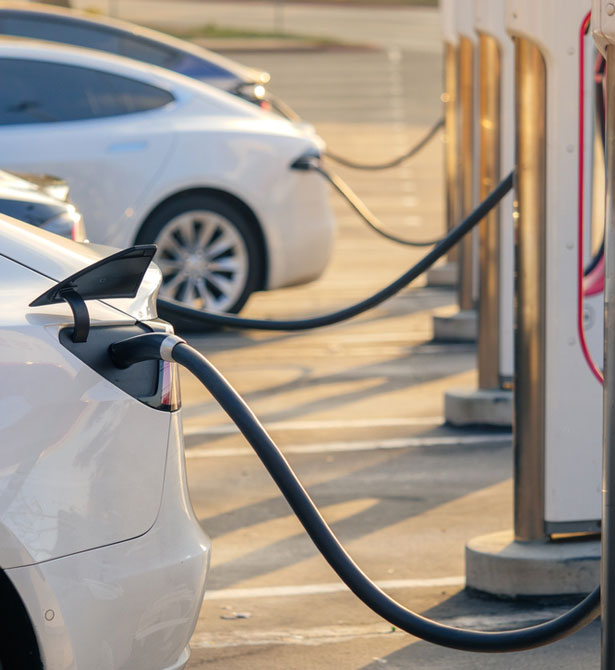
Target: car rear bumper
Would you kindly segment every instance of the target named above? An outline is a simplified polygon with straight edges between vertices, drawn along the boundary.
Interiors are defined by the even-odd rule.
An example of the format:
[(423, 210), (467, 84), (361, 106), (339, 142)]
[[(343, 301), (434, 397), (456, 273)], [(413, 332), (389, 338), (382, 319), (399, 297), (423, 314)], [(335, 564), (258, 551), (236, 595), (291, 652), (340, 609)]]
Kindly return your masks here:
[[(294, 171), (289, 170), (284, 179), (285, 188), (283, 196), (277, 201), (278, 209), (271, 218), (282, 221), (285, 225), (270, 226), (267, 233), (270, 263), (269, 279), (267, 288), (272, 289), (305, 283), (317, 278), (322, 274), (327, 266), (333, 246), (335, 227), (335, 222), (329, 198), (328, 183), (316, 172)], [(266, 226), (267, 218), (262, 223)]]
[(131, 540), (24, 567), (10, 569), (6, 571), (24, 602), (32, 620), (45, 666), (57, 670), (180, 670), (190, 657), (188, 643), (194, 629), (202, 601), (209, 562), (210, 544), (193, 514), (186, 487), (180, 418), (176, 412), (172, 419), (161, 508), (154, 526), (143, 535)]

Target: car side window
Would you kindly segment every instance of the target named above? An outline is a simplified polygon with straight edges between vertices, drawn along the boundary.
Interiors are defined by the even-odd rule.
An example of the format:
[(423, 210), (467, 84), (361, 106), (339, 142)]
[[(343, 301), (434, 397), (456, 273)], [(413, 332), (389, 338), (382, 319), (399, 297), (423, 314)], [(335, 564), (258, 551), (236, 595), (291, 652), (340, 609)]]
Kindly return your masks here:
[(22, 59), (0, 59), (0, 125), (67, 122), (129, 114), (160, 108), (175, 100), (169, 92), (148, 84), (128, 78), (88, 68), (63, 64)]
[(91, 25), (71, 19), (53, 17), (48, 14), (40, 15), (23, 16), (18, 12), (12, 13), (10, 11), (3, 14), (0, 18), (0, 34), (11, 35), (58, 42), (113, 52), (118, 52), (119, 36), (117, 32), (104, 27)]

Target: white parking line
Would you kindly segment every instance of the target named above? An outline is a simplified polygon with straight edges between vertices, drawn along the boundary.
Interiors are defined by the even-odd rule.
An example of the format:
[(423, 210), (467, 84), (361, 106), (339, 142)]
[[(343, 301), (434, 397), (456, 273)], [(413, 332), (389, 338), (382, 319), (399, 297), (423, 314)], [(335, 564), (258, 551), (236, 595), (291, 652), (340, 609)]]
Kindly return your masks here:
[[(267, 423), (267, 430), (272, 431), (276, 430), (283, 431), (302, 431), (330, 429), (384, 427), (413, 426), (425, 426), (438, 425), (444, 422), (444, 416), (427, 417), (377, 418), (365, 419), (285, 421)], [(229, 424), (206, 426), (189, 426), (184, 428), (184, 435), (189, 436), (195, 435), (214, 436), (233, 434), (239, 432), (235, 424)]]
[[(278, 586), (213, 590), (205, 592), (205, 600), (222, 600), (301, 596), (334, 593), (349, 591), (348, 587), (342, 582), (327, 583), (287, 586)], [(376, 582), (381, 589), (410, 589), (436, 587), (465, 586), (465, 576), (452, 576), (439, 578), (387, 580)]]
[[(512, 443), (512, 437), (510, 433), (498, 434), (470, 434), (447, 436), (396, 438), (381, 440), (352, 441), (321, 443), (284, 446), (282, 449), (285, 454), (303, 454), (336, 453), (381, 450), (396, 450), (410, 448), (439, 447), (448, 446), (467, 446), (485, 444), (505, 444)], [(219, 448), (200, 447), (196, 448), (187, 448), (185, 452), (187, 459), (244, 456), (252, 454), (252, 448), (244, 447), (225, 447)]]
[(316, 646), (324, 644), (338, 643), (355, 639), (362, 639), (385, 636), (408, 636), (405, 632), (396, 630), (389, 624), (384, 622), (375, 624), (357, 625), (336, 625), (308, 628), (286, 628), (278, 630), (237, 630), (227, 633), (214, 633), (198, 632), (194, 634), (190, 641), (191, 649), (240, 647), (244, 646), (249, 647), (267, 645), (289, 645)]
[[(378, 623), (362, 624), (343, 624), (306, 628), (290, 628), (262, 630), (246, 629), (235, 629), (230, 632), (220, 632), (214, 633), (196, 632), (190, 640), (191, 648), (219, 648), (244, 646), (248, 647), (266, 645), (289, 645), (312, 646), (385, 636), (408, 637), (407, 633), (383, 621)], [(471, 615), (455, 617), (447, 617), (440, 619), (441, 623), (451, 626), (479, 630), (510, 630), (550, 620), (564, 613), (566, 607), (547, 610), (537, 609), (520, 612), (512, 612), (501, 615)]]

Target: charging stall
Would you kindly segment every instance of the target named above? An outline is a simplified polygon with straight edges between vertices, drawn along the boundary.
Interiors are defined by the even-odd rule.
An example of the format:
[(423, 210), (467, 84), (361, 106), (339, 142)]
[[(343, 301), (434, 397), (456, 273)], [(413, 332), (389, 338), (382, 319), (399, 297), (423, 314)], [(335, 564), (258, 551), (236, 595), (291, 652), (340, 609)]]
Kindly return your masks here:
[[(514, 241), (512, 219), (512, 195), (508, 195), (481, 223), (479, 228), (478, 337), (478, 389), (454, 389), (445, 394), (445, 420), (454, 425), (512, 426), (513, 413), (512, 383), (514, 372), (513, 339), (513, 314), (514, 282), (513, 257)], [(474, 26), (478, 41), (477, 57), (478, 119), (478, 199), (482, 200), (514, 166), (514, 109), (513, 90), (514, 58), (513, 45), (505, 30), (505, 0), (474, 0)]]
[[(477, 152), (476, 104), (477, 42), (473, 24), (473, 0), (457, 0), (450, 3), (444, 3), (441, 8), (447, 54), (455, 49), (457, 55), (456, 162), (453, 161), (452, 153), (446, 155), (447, 180), (447, 217), (457, 216), (457, 223), (472, 211), (477, 201), (477, 164), (475, 159)], [(477, 239), (475, 234), (469, 234), (457, 245), (457, 295), (458, 311), (450, 316), (436, 316), (433, 321), (434, 339), (442, 341), (475, 341), (477, 333), (476, 294), (476, 253)]]
[(586, 360), (578, 327), (578, 301), (579, 115), (584, 101), (578, 99), (581, 66), (580, 47), (590, 8), (590, 0), (506, 0), (506, 29), (514, 41), (515, 59), (516, 160), (515, 211), (516, 252), (514, 490), (514, 530), (471, 540), (467, 548), (467, 585), (492, 593), (523, 595), (588, 592), (598, 581), (599, 542), (548, 542), (571, 533), (589, 534), (599, 532), (601, 512), (602, 387)]

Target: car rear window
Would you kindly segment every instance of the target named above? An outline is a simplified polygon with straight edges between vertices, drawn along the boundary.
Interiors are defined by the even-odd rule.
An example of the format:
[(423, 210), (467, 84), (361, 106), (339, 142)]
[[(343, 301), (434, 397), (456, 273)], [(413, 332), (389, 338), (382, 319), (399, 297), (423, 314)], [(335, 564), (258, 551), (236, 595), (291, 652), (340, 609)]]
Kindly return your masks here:
[(109, 30), (103, 26), (99, 27), (69, 19), (56, 18), (47, 14), (27, 16), (8, 12), (0, 15), (0, 33), (4, 34), (58, 42), (113, 52), (117, 52), (119, 45), (119, 37), (116, 31)]
[(27, 14), (9, 11), (0, 15), (0, 34), (40, 39), (101, 50), (122, 55), (143, 62), (173, 69), (174, 65), (182, 59), (179, 51), (167, 45), (109, 26), (100, 25), (70, 17), (55, 17), (48, 14)]
[(129, 114), (156, 109), (171, 103), (174, 99), (169, 92), (143, 82), (93, 69), (57, 63), (23, 59), (0, 59), (0, 125), (66, 122)]

